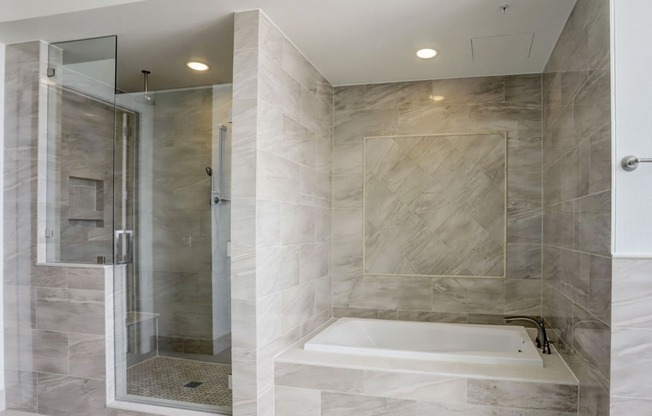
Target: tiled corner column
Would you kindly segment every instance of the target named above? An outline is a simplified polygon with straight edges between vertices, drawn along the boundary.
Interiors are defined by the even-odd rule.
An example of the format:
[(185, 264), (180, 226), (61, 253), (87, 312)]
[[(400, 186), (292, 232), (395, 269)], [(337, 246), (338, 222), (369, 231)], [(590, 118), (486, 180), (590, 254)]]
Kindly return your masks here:
[(234, 82), (233, 99), (232, 241), (232, 299), (234, 411), (235, 416), (273, 414), (273, 356), (331, 317), (331, 279), (330, 275), (331, 209), (332, 87), (266, 16), (258, 10), (235, 14)]
[(611, 124), (609, 10), (609, 0), (587, 0), (576, 3), (546, 66), (543, 76), (543, 177), (544, 185), (543, 254), (543, 315), (554, 329), (555, 341), (580, 381), (580, 415), (607, 415), (609, 407), (611, 320), (612, 261), (611, 256)]

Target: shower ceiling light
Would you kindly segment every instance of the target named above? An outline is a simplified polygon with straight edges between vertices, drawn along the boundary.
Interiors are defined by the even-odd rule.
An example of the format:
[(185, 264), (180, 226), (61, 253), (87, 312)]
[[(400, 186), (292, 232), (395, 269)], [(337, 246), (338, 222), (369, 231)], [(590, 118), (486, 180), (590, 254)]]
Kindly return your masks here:
[(200, 62), (195, 61), (191, 61), (186, 63), (187, 67), (196, 71), (206, 71), (210, 68), (207, 64)]
[(435, 50), (433, 49), (429, 49), (425, 48), (427, 49), (421, 49), (416, 52), (417, 56), (423, 59), (429, 59), (434, 57), (439, 53)]

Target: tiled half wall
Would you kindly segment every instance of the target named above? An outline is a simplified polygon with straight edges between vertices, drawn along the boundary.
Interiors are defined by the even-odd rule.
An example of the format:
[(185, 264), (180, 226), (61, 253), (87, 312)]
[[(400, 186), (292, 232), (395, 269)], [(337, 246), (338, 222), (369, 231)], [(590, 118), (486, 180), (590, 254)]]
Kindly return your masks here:
[[(541, 315), (541, 214), (542, 196), (541, 173), (541, 76), (537, 74), (366, 85), (339, 87), (335, 91), (333, 170), (333, 299), (334, 316), (358, 316), (394, 319), (464, 322), (498, 322), (504, 314)], [(422, 221), (418, 231), (434, 233), (459, 260), (433, 262), (433, 252), (445, 260), (444, 250), (425, 249), (418, 261), (426, 261), (419, 267), (394, 257), (400, 249), (395, 246), (378, 254), (374, 223), (384, 222), (384, 229), (394, 226), (397, 233), (383, 241), (401, 245), (401, 236), (408, 221)], [(370, 166), (376, 141), (381, 147), (393, 142), (400, 153), (389, 155), (378, 166), (382, 173)], [(384, 209), (396, 198), (408, 209), (395, 226), (386, 214), (373, 211)], [(417, 248), (419, 232), (410, 232), (404, 246)], [(446, 203), (459, 204), (431, 212), (422, 209)], [(439, 184), (430, 190), (424, 188), (423, 179)], [(384, 193), (374, 192), (378, 181), (385, 185)], [(447, 219), (452, 226), (453, 233), (445, 233)], [(444, 269), (434, 267), (435, 263), (449, 265)], [(502, 250), (506, 263), (500, 261)]]

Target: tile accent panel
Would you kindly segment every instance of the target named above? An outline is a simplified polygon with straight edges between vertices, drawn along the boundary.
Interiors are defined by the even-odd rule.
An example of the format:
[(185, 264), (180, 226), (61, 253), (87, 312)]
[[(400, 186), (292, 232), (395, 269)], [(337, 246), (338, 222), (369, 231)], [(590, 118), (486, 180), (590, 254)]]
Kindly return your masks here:
[[(542, 165), (541, 114), (541, 76), (536, 74), (350, 86), (335, 88), (333, 164), (333, 303), (335, 316), (362, 316), (404, 319), (468, 322), (470, 315), (541, 314)], [(502, 221), (491, 221), (494, 210), (485, 207), (500, 204), (492, 199), (497, 194), (478, 192), (478, 199), (468, 207), (481, 227), (475, 227), (488, 240), (500, 241), (487, 258), (495, 260), (502, 247), (506, 254), (506, 264), (488, 261), (478, 270), (469, 270), (469, 265), (459, 265), (459, 275), (505, 276), (505, 279), (419, 276), (422, 272), (405, 267), (406, 262), (390, 261), (384, 267), (370, 267), (369, 257), (372, 253), (365, 245), (374, 229), (364, 231), (365, 211), (389, 205), (391, 195), (404, 198), (423, 185), (426, 175), (412, 172), (403, 182), (390, 183), (384, 199), (388, 204), (365, 207), (365, 141), (388, 139), (409, 143), (419, 137), (439, 136), (482, 137), (489, 132), (506, 137), (507, 170), (505, 176), (498, 165), (484, 166), (487, 180), (500, 189), (506, 189), (506, 236), (501, 236)], [(461, 177), (453, 174), (439, 189), (425, 195), (421, 204), (413, 203), (417, 215), (428, 215), (426, 207), (432, 207), (439, 193), (461, 191), (453, 179)], [(437, 169), (439, 153), (409, 154), (422, 159), (422, 163), (411, 167), (418, 170)], [(457, 154), (474, 162), (462, 166), (479, 167), (484, 162), (475, 149), (461, 144)], [(396, 170), (410, 168), (397, 163), (383, 168)], [(441, 172), (450, 176), (455, 170), (449, 167)], [(432, 96), (445, 96), (443, 101), (433, 101)], [(389, 255), (378, 256), (378, 261), (391, 259)], [(401, 190), (390, 188), (400, 183), (405, 184)], [(432, 247), (424, 246), (422, 250), (432, 253)], [(435, 216), (428, 223), (439, 224)], [(483, 262), (472, 262), (473, 269)], [(429, 274), (447, 274), (430, 270)], [(451, 228), (457, 231), (460, 223)]]
[[(505, 187), (506, 147), (505, 136), (500, 134), (479, 135), (367, 138), (364, 142), (364, 273), (381, 275), (454, 276), (505, 277)], [(358, 222), (354, 212), (346, 212), (351, 218), (351, 225), (347, 223), (345, 229)], [(386, 289), (392, 290), (391, 281)], [(383, 284), (377, 288), (383, 290)]]
[(542, 263), (543, 267), (543, 314), (554, 329), (555, 341), (580, 381), (579, 415), (608, 415), (610, 374), (612, 269), (611, 248), (611, 168), (609, 4), (609, 0), (580, 0), (574, 7), (546, 66), (543, 76), (543, 172), (544, 194)]
[(263, 13), (257, 10), (235, 14), (235, 26), (233, 128), (232, 263), (234, 415), (273, 415), (273, 357), (332, 316), (331, 293), (331, 186), (333, 88), (328, 82)]

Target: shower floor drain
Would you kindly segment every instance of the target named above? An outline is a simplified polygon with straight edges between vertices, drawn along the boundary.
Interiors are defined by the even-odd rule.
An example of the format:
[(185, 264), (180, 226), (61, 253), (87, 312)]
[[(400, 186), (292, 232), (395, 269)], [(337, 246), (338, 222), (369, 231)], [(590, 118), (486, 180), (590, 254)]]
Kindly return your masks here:
[(184, 385), (184, 387), (189, 388), (196, 388), (203, 384), (203, 382), (191, 381), (193, 382), (188, 382), (188, 383)]

